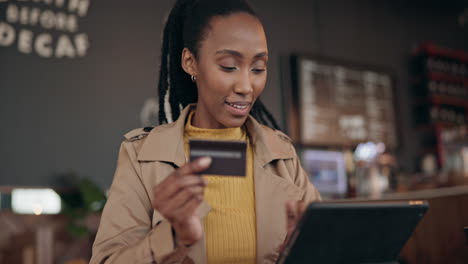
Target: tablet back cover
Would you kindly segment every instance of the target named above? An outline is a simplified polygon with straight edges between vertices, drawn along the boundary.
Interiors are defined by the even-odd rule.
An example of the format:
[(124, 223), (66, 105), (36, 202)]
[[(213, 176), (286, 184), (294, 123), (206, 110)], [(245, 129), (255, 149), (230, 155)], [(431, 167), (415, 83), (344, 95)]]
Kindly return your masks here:
[(336, 263), (374, 263), (395, 261), (401, 250), (428, 208), (427, 203), (418, 201), (419, 202), (407, 202), (395, 203), (391, 202), (371, 203), (314, 203), (309, 206), (294, 235), (290, 245), (287, 249), (287, 257), (283, 258), (283, 262), (288, 264), (313, 263), (329, 264)]

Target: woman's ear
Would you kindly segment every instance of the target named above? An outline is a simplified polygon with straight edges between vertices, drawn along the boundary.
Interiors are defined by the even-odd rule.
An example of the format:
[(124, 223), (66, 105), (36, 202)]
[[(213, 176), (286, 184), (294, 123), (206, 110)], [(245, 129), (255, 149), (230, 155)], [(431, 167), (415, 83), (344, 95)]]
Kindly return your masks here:
[(197, 76), (197, 65), (196, 60), (194, 55), (188, 48), (184, 48), (182, 52), (181, 61), (182, 68), (183, 68), (186, 73), (192, 76)]

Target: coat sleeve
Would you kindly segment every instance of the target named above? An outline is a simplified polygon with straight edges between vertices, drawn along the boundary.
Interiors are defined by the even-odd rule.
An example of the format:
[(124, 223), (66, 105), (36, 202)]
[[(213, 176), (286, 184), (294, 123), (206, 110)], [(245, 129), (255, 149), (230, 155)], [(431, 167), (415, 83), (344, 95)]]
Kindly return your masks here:
[(93, 246), (91, 264), (130, 263), (180, 263), (191, 248), (176, 245), (169, 222), (165, 220), (161, 220), (152, 228), (152, 220), (153, 210), (150, 198), (152, 187), (146, 189), (141, 178), (141, 169), (136, 157), (136, 152), (132, 142), (125, 141), (120, 148), (117, 166), (107, 202), (103, 211), (99, 228)]

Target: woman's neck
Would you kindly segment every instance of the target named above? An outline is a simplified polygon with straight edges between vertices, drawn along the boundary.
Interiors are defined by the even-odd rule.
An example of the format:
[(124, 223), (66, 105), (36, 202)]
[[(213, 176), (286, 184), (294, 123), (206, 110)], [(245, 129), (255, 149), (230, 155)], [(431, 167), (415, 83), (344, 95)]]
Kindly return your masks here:
[(225, 126), (218, 122), (216, 122), (214, 118), (210, 116), (209, 112), (204, 110), (202, 107), (196, 107), (195, 112), (191, 121), (191, 125), (198, 128), (211, 129), (221, 129), (226, 128)]

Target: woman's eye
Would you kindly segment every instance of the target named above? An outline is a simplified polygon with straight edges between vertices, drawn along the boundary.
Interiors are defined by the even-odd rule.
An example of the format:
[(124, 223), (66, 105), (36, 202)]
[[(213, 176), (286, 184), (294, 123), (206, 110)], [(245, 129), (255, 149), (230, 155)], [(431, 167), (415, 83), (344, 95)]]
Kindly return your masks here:
[(221, 68), (225, 71), (235, 71), (236, 69), (236, 67), (233, 67), (220, 65)]
[(258, 68), (259, 69), (252, 69), (253, 72), (257, 74), (261, 73), (266, 71), (266, 69), (262, 69)]

